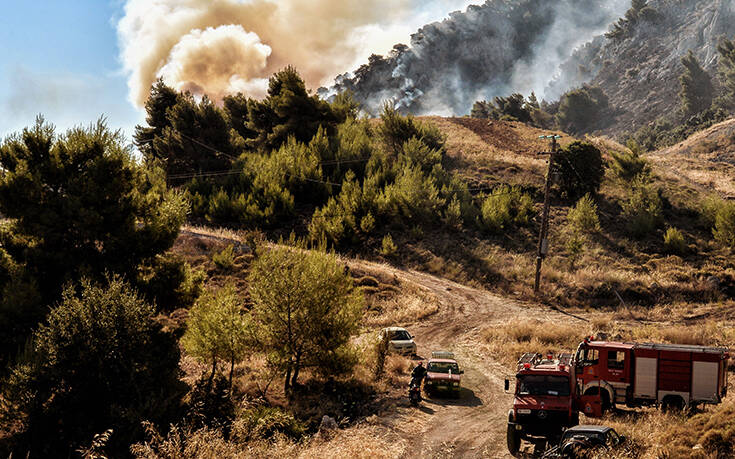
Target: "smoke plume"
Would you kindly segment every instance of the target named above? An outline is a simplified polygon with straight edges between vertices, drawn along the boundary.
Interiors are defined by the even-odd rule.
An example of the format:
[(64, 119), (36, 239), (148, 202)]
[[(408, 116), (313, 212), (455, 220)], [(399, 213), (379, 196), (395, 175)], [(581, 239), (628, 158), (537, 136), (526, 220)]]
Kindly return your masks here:
[(294, 65), (310, 86), (315, 88), (330, 81), (337, 73), (345, 71), (376, 42), (386, 42), (386, 35), (376, 36), (383, 29), (396, 32), (396, 26), (410, 21), (417, 4), (446, 7), (453, 5), (467, 6), (468, 0), (432, 0), (420, 2), (416, 0), (127, 0), (124, 15), (117, 25), (123, 65), (128, 74), (131, 101), (140, 107), (144, 103), (151, 85), (159, 76), (172, 86), (198, 94), (207, 94), (216, 99), (226, 94), (239, 91), (251, 96), (262, 96), (267, 86), (267, 77), (287, 65)]
[(481, 6), (470, 6), (465, 13), (452, 13), (448, 19), (426, 25), (412, 35), (409, 45), (397, 45), (388, 56), (372, 56), (369, 62), (353, 72), (338, 76), (333, 87), (320, 93), (325, 96), (344, 90), (351, 90), (369, 112), (376, 113), (384, 100), (392, 100), (400, 110), (417, 114), (463, 115), (468, 113), (474, 101), (519, 92), (527, 95), (533, 89), (539, 96), (555, 97), (559, 94), (543, 94), (550, 82), (555, 81), (554, 89), (564, 89), (571, 83), (564, 74), (558, 74), (560, 64), (568, 59), (577, 48), (604, 31), (630, 7), (630, 0), (517, 0), (512, 2), (504, 0), (488, 0)]

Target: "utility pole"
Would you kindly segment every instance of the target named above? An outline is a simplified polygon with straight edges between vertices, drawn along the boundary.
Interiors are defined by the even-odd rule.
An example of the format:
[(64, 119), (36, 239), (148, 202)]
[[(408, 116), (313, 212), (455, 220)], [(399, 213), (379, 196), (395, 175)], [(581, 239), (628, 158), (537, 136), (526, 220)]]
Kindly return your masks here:
[(557, 147), (557, 141), (562, 136), (554, 135), (540, 136), (541, 139), (550, 139), (551, 152), (540, 152), (539, 155), (549, 155), (549, 164), (545, 186), (544, 203), (541, 226), (539, 236), (536, 264), (536, 268), (534, 288), (534, 294), (538, 294), (540, 286), (540, 279), (542, 262), (548, 252), (548, 222), (550, 206), (550, 191)]

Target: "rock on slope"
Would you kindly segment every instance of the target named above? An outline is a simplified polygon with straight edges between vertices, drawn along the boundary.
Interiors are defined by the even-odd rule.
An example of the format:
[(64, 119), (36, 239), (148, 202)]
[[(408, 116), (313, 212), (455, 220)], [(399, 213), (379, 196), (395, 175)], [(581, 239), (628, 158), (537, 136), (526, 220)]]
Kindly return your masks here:
[(678, 78), (682, 71), (681, 58), (691, 49), (706, 70), (715, 78), (718, 58), (717, 44), (720, 37), (725, 36), (731, 38), (735, 35), (735, 2), (731, 0), (650, 0), (647, 4), (657, 12), (654, 20), (637, 22), (624, 37), (610, 39), (600, 36), (575, 52), (574, 56), (562, 66), (563, 73), (567, 78), (550, 91), (557, 94), (570, 85), (578, 85), (585, 82), (601, 87), (619, 112), (613, 124), (604, 131), (608, 134), (620, 134), (633, 131), (662, 115), (677, 111), (679, 104), (678, 92), (680, 88)]

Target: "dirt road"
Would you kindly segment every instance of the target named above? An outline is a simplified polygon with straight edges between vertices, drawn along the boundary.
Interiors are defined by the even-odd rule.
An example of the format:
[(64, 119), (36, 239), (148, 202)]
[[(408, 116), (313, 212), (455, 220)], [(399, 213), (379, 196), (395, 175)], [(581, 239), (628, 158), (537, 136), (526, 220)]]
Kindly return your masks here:
[[(404, 458), (438, 458), (463, 457), (507, 458), (506, 437), (507, 414), (512, 402), (512, 395), (504, 393), (504, 378), (513, 378), (513, 372), (482, 353), (476, 344), (481, 342), (480, 332), (488, 327), (523, 320), (561, 321), (583, 324), (583, 320), (537, 305), (527, 304), (482, 290), (461, 285), (449, 280), (413, 270), (406, 270), (368, 261), (342, 258), (343, 262), (352, 269), (382, 277), (397, 278), (403, 286), (409, 285), (423, 290), (438, 303), (438, 311), (422, 321), (407, 325), (417, 341), (419, 357), (428, 358), (433, 350), (452, 350), (464, 371), (462, 382), (463, 389), (459, 399), (443, 398), (427, 398), (419, 408), (410, 407), (407, 399), (397, 407), (396, 411), (380, 419), (380, 425), (405, 439), (408, 446), (403, 454)], [(182, 231), (185, 235), (240, 242), (226, 235), (206, 233), (196, 228), (188, 228)]]
[(409, 326), (418, 346), (418, 355), (427, 359), (433, 349), (453, 350), (464, 372), (461, 397), (457, 400), (449, 398), (427, 398), (419, 409), (403, 404), (386, 424), (407, 439), (410, 446), (403, 457), (410, 458), (480, 457), (502, 458), (511, 457), (507, 452), (505, 439), (507, 415), (513, 396), (504, 392), (504, 379), (513, 377), (512, 371), (479, 352), (477, 346), (481, 339), (480, 332), (487, 327), (530, 318), (542, 320), (560, 320), (583, 324), (583, 321), (540, 306), (526, 304), (421, 272), (403, 270), (369, 262), (345, 259), (346, 263), (353, 269), (396, 276), (403, 283), (411, 283), (431, 293), (439, 303), (439, 311), (427, 319)]

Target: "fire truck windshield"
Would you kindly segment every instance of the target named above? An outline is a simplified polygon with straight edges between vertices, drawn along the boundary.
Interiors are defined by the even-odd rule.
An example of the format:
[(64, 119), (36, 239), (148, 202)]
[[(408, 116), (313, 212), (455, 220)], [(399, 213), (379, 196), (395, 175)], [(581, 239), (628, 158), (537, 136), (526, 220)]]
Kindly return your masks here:
[(541, 395), (570, 396), (570, 389), (569, 380), (566, 376), (543, 375), (520, 375), (518, 378), (518, 395)]

